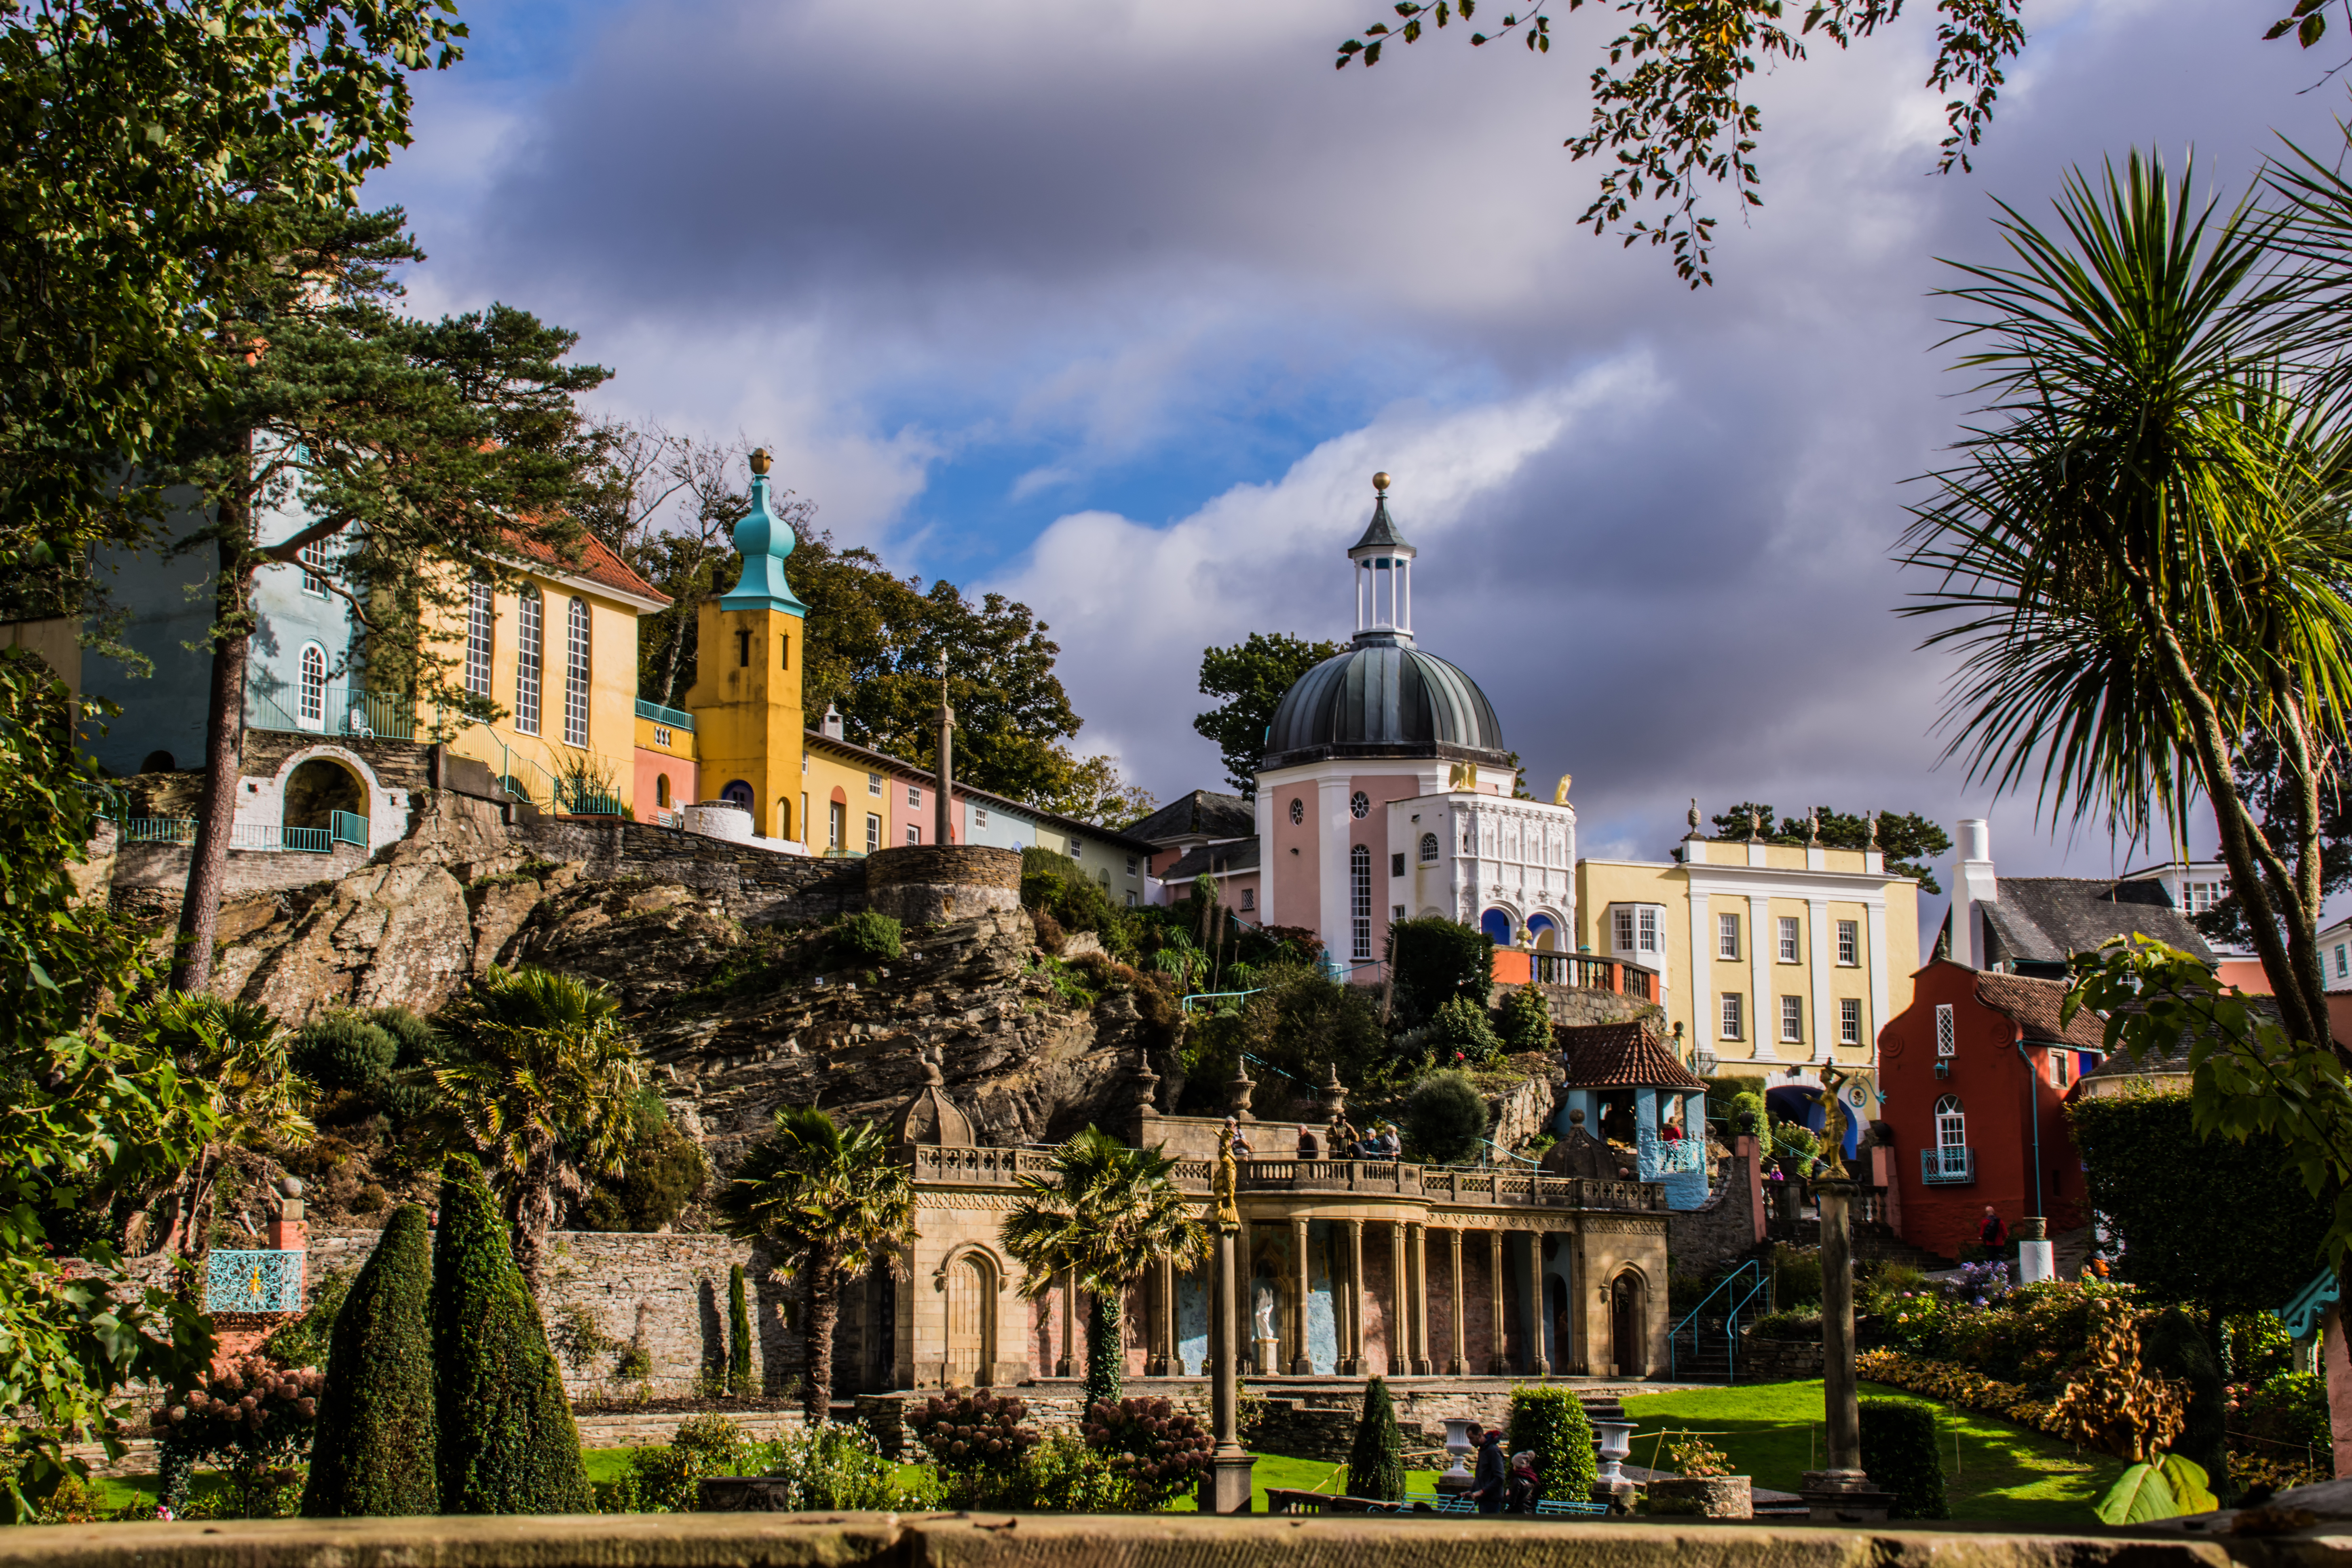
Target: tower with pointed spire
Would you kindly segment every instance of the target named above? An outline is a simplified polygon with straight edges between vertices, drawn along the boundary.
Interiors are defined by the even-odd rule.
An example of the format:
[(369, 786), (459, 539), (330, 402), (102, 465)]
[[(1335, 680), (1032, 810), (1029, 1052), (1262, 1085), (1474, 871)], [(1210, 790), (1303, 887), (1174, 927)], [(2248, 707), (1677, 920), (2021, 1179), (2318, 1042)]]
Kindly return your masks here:
[(800, 819), (803, 773), (804, 623), (808, 606), (792, 592), (784, 566), (798, 540), (788, 520), (777, 511), (770, 486), (771, 454), (759, 448), (751, 454), (751, 492), (749, 511), (733, 525), (732, 538), (743, 565), (738, 583), (726, 595), (702, 603), (698, 616), (697, 678), (684, 702), (697, 719), (705, 793), (749, 809), (758, 836), (805, 842), (807, 827)]

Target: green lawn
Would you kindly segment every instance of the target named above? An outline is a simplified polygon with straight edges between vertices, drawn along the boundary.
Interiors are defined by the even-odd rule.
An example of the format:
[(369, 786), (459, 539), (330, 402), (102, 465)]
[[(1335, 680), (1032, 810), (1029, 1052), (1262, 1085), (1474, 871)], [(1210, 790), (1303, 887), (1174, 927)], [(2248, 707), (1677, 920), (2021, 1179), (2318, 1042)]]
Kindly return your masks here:
[[(2082, 1450), (1999, 1419), (1938, 1405), (1945, 1470), (1954, 1520), (2057, 1526), (2095, 1524), (2092, 1506), (2123, 1471), (2125, 1462), (2102, 1453)], [(1664, 1443), (1656, 1434), (1683, 1430), (1701, 1431), (1759, 1487), (1794, 1492), (1805, 1469), (1820, 1467), (1824, 1385), (1817, 1380), (1627, 1397), (1622, 1403), (1636, 1426), (1631, 1463), (1650, 1468)], [(1903, 1394), (1903, 1391), (1864, 1383), (1863, 1394)]]

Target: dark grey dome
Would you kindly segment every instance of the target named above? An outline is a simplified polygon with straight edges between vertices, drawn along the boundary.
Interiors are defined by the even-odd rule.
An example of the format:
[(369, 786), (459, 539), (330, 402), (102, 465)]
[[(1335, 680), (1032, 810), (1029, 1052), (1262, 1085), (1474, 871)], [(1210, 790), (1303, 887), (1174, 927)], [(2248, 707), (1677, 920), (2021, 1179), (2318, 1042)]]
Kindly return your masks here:
[(1501, 763), (1506, 747), (1494, 709), (1477, 685), (1456, 666), (1412, 646), (1409, 640), (1381, 635), (1363, 637), (1353, 647), (1310, 668), (1285, 695), (1269, 727), (1265, 766), (1307, 760), (1309, 754), (1423, 757), (1452, 754)]

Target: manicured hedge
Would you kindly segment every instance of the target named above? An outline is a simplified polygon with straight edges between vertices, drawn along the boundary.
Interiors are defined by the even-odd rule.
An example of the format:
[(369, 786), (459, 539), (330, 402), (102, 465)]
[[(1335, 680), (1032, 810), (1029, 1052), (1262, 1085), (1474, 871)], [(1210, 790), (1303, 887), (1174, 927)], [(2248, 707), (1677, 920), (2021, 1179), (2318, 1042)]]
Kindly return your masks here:
[(1874, 1486), (1895, 1496), (1890, 1517), (1895, 1519), (1942, 1520), (1950, 1516), (1933, 1406), (1914, 1400), (1873, 1396), (1859, 1401), (1862, 1463)]
[(1513, 1389), (1507, 1429), (1507, 1445), (1512, 1451), (1532, 1450), (1547, 1499), (1581, 1500), (1588, 1496), (1599, 1472), (1592, 1430), (1580, 1398), (1569, 1387), (1523, 1386)]
[(1401, 1431), (1395, 1418), (1391, 1399), (1383, 1378), (1374, 1377), (1367, 1387), (1363, 1410), (1356, 1432), (1349, 1459), (1348, 1492), (1350, 1497), (1388, 1500), (1402, 1498), (1406, 1485)]
[(301, 1510), (305, 1517), (355, 1517), (437, 1514), (436, 1424), (430, 1317), (433, 1254), (425, 1211), (413, 1204), (395, 1209), (334, 1321)]

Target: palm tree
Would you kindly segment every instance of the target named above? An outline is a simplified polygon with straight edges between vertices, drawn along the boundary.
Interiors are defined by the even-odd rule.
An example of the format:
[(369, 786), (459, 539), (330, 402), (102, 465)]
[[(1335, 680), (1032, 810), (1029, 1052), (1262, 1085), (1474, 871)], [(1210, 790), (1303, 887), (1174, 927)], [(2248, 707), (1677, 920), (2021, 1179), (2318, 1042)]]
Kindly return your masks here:
[(909, 1168), (897, 1160), (882, 1130), (867, 1122), (845, 1131), (824, 1110), (810, 1107), (779, 1109), (770, 1132), (750, 1148), (712, 1205), (721, 1232), (740, 1239), (765, 1239), (775, 1248), (782, 1271), (802, 1288), (807, 1350), (804, 1409), (811, 1424), (829, 1419), (833, 1342), (842, 1286), (881, 1263), (892, 1263), (913, 1237), (914, 1197)]
[(494, 965), (449, 1015), (450, 1056), (433, 1071), (449, 1112), (495, 1170), (514, 1237), (514, 1259), (535, 1294), (546, 1257), (546, 1236), (556, 1216), (558, 1194), (580, 1191), (582, 1172), (617, 1175), (635, 1140), (637, 1103), (644, 1088), (643, 1062), (618, 1016), (618, 1001), (601, 985), (535, 968), (509, 971)]
[(1121, 1321), (1125, 1289), (1162, 1260), (1189, 1266), (1206, 1255), (1207, 1235), (1191, 1203), (1170, 1178), (1177, 1162), (1158, 1149), (1135, 1149), (1090, 1126), (1055, 1151), (1052, 1178), (1022, 1177), (1019, 1194), (999, 1233), (1005, 1250), (1024, 1268), (1024, 1295), (1041, 1297), (1062, 1274), (1088, 1296), (1087, 1392), (1089, 1403), (1118, 1400), (1122, 1380)]
[[(2105, 812), (2110, 826), (2136, 838), (2175, 835), (2197, 793), (2211, 803), (2232, 882), (2288, 1029), (2297, 1040), (2329, 1040), (2315, 932), (2320, 908), (2319, 803), (2352, 709), (2352, 419), (2323, 359), (2316, 273), (2282, 264), (2280, 216), (2242, 207), (2224, 215), (2137, 154), (2097, 185), (2076, 173), (2058, 203), (2062, 232), (2048, 235), (2008, 208), (2001, 226), (2012, 265), (1961, 268), (1970, 281), (1946, 292), (1972, 310), (1954, 324), (1990, 398), (1906, 537), (1900, 559), (1940, 578), (1906, 613), (1953, 617), (1927, 642), (1962, 654), (1945, 723), (1974, 781), (2033, 788), (2053, 811)], [(2258, 816), (2236, 773), (2249, 737), (2277, 745), (2289, 809)]]

